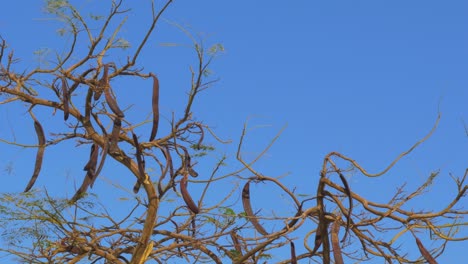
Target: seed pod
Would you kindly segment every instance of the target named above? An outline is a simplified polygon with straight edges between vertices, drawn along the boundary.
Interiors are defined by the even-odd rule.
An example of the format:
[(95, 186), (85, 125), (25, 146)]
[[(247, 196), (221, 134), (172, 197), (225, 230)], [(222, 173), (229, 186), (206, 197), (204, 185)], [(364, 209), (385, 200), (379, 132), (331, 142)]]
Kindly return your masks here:
[(149, 141), (153, 141), (156, 136), (158, 128), (159, 122), (159, 81), (157, 77), (152, 73), (150, 73), (153, 79), (153, 88), (152, 101), (153, 121), (152, 128), (150, 136)]
[(111, 92), (111, 88), (109, 86), (108, 88), (104, 90), (105, 98), (107, 103), (109, 107), (112, 111), (117, 117), (122, 118), (124, 117), (124, 114), (120, 109), (115, 98), (114, 97)]
[(71, 201), (73, 203), (80, 199), (87, 190), (89, 185), (90, 186), (92, 187), (97, 177), (96, 170), (97, 163), (99, 150), (99, 146), (95, 143), (91, 146), (90, 158), (83, 170), (87, 171), (87, 172), (81, 186), (80, 187), (72, 198)]
[(111, 134), (109, 151), (110, 153), (114, 153), (118, 152), (118, 146), (117, 144), (119, 140), (121, 127), (121, 122), (120, 118), (115, 118), (113, 124), (113, 128)]
[(92, 188), (95, 181), (97, 177), (96, 170), (98, 158), (99, 150), (99, 145), (98, 145), (95, 143), (94, 143), (91, 148), (90, 159), (86, 165), (85, 164), (84, 170), (88, 172), (86, 176), (87, 179), (88, 177), (90, 181), (89, 184), (91, 188)]
[(34, 169), (33, 174), (27, 186), (24, 191), (24, 192), (28, 192), (33, 186), (36, 180), (39, 175), (42, 165), (44, 152), (45, 150), (45, 137), (43, 129), (40, 123), (33, 117), (34, 121), (34, 126), (38, 139), (38, 146), (39, 144), (38, 150), (36, 156), (35, 166)]
[(188, 174), (186, 173), (183, 177), (180, 183), (180, 189), (183, 199), (185, 202), (187, 206), (194, 214), (198, 214), (199, 213), (199, 209), (193, 200), (188, 192), (187, 187), (188, 178)]
[(297, 264), (297, 259), (295, 251), (295, 246), (293, 242), (291, 240), (290, 244), (291, 252), (291, 264)]
[(340, 226), (339, 223), (339, 219), (335, 220), (332, 226), (331, 235), (331, 240), (333, 251), (334, 258), (335, 260), (335, 264), (343, 264), (344, 262), (342, 256), (341, 250), (339, 242), (339, 238), (338, 235)]
[(426, 261), (430, 264), (437, 264), (437, 262), (432, 256), (429, 251), (425, 248), (419, 239), (415, 236), (414, 235), (419, 250)]
[(346, 238), (349, 231), (350, 226), (351, 222), (352, 211), (353, 205), (353, 201), (349, 185), (346, 179), (341, 172), (340, 174), (339, 172), (339, 176), (344, 186), (345, 191), (347, 196), (348, 196), (349, 202), (349, 206), (348, 213), (346, 217), (347, 218), (347, 222), (344, 238), (340, 241), (344, 242)]
[(141, 186), (141, 184), (140, 180), (136, 180), (138, 181), (136, 182), (133, 188), (133, 192), (136, 194), (138, 193)]
[(249, 181), (244, 185), (242, 193), (242, 199), (244, 210), (249, 220), (257, 231), (261, 234), (265, 236), (269, 235), (266, 231), (259, 223), (256, 216), (254, 215), (250, 202), (250, 181)]
[(69, 115), (69, 98), (70, 94), (69, 93), (68, 84), (65, 77), (63, 77), (61, 78), (62, 82), (62, 99), (64, 107), (64, 119), (65, 121), (68, 119)]
[(100, 163), (95, 172), (95, 179), (99, 175), (104, 165), (107, 155), (109, 148), (109, 142), (106, 142), (103, 149), (101, 153), (101, 159)]
[(162, 195), (163, 191), (162, 183), (168, 171), (171, 178), (169, 182), (172, 186), (174, 186), (173, 182), (174, 172), (171, 154), (168, 146), (166, 145), (163, 147), (159, 148), (164, 156), (166, 160), (166, 164), (160, 177), (158, 181), (158, 192)]
[(315, 255), (315, 254), (322, 244), (322, 239), (320, 223), (319, 223), (318, 227), (316, 231), (314, 242), (314, 247), (312, 251), (312, 256)]
[(138, 140), (137, 136), (133, 133), (132, 134), (132, 135), (136, 150), (136, 157), (138, 165), (139, 172), (140, 176), (139, 176), (142, 181), (144, 180), (146, 176), (145, 171), (145, 162), (144, 157), (142, 154)]

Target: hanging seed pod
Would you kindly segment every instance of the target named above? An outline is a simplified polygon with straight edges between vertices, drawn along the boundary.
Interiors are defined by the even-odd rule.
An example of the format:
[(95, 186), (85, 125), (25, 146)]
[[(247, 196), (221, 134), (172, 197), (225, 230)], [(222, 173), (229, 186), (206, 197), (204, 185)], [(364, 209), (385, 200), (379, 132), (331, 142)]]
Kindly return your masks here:
[(111, 134), (109, 152), (112, 153), (118, 153), (118, 145), (117, 145), (119, 140), (121, 127), (121, 122), (120, 118), (115, 118), (113, 124), (113, 128)]
[(36, 159), (33, 174), (27, 186), (24, 191), (24, 192), (28, 192), (33, 186), (36, 180), (39, 175), (42, 165), (44, 152), (45, 150), (45, 137), (43, 129), (40, 123), (33, 117), (34, 121), (34, 126), (38, 139), (38, 146), (39, 144), (38, 150), (36, 154)]
[(68, 119), (69, 115), (69, 102), (70, 96), (68, 86), (68, 84), (65, 77), (63, 77), (61, 78), (62, 82), (62, 99), (64, 107), (64, 119), (65, 121)]
[(269, 235), (268, 234), (264, 228), (260, 225), (256, 217), (253, 212), (250, 201), (250, 181), (249, 181), (244, 185), (242, 193), (242, 201), (244, 209), (245, 212), (249, 220), (257, 231), (261, 234), (265, 236)]
[(180, 183), (180, 191), (185, 202), (187, 206), (194, 214), (198, 214), (199, 213), (199, 209), (193, 200), (188, 192), (187, 187), (188, 178), (188, 174), (186, 173), (183, 177)]
[(153, 79), (153, 86), (152, 103), (153, 119), (152, 128), (150, 136), (149, 141), (153, 141), (155, 138), (157, 133), (159, 122), (159, 81), (157, 77), (152, 73), (150, 73)]
[(120, 109), (115, 98), (114, 97), (111, 92), (111, 88), (109, 86), (107, 90), (106, 88), (104, 91), (106, 101), (109, 107), (116, 116), (120, 118), (123, 118), (124, 116), (123, 112)]
[(315, 255), (315, 254), (322, 244), (322, 242), (321, 227), (320, 222), (316, 231), (314, 242), (314, 247), (312, 251), (312, 256)]
[(87, 171), (87, 172), (84, 179), (82, 184), (73, 197), (72, 196), (71, 202), (73, 203), (75, 202), (82, 197), (84, 193), (86, 193), (88, 186), (92, 187), (97, 177), (96, 170), (97, 163), (99, 150), (99, 146), (95, 143), (91, 146), (90, 158), (86, 165), (85, 164), (84, 170)]
[(90, 159), (86, 165), (85, 164), (84, 170), (88, 172), (85, 178), (89, 178), (89, 186), (92, 188), (95, 181), (98, 175), (96, 173), (97, 161), (98, 163), (99, 146), (95, 143), (94, 143), (91, 148)]
[(290, 244), (291, 254), (291, 264), (297, 264), (297, 259), (295, 251), (295, 246), (293, 242), (291, 240)]
[(339, 176), (345, 188), (344, 188), (349, 200), (349, 206), (348, 213), (346, 217), (347, 218), (347, 222), (344, 238), (340, 241), (344, 242), (346, 238), (349, 231), (350, 226), (351, 222), (351, 218), (353, 205), (353, 201), (349, 185), (346, 179), (341, 172), (340, 174), (339, 172)]
[(432, 256), (429, 251), (425, 248), (419, 239), (415, 236), (416, 243), (420, 252), (426, 261), (430, 264), (437, 264), (437, 262)]
[(136, 180), (138, 181), (136, 182), (133, 188), (133, 192), (136, 194), (138, 193), (141, 186), (141, 184), (140, 180)]
[(145, 171), (145, 162), (144, 157), (142, 154), (140, 146), (137, 137), (133, 132), (132, 135), (136, 150), (136, 157), (138, 165), (139, 172), (140, 176), (139, 176), (141, 180), (144, 180), (146, 176)]
[(108, 105), (111, 110), (117, 117), (122, 118), (124, 117), (124, 114), (119, 107), (117, 103), (116, 99), (113, 95), (111, 89), (108, 76), (108, 64), (107, 64), (105, 65), (104, 66), (104, 72), (103, 76), (99, 82), (99, 88), (94, 95), (95, 100), (99, 99), (99, 98), (103, 90), (104, 92), (105, 98)]

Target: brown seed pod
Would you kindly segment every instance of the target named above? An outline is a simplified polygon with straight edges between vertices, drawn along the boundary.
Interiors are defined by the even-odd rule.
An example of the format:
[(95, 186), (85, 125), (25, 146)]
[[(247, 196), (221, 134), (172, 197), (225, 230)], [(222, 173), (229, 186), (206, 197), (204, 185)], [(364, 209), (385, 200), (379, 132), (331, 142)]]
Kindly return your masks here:
[(295, 246), (293, 242), (291, 240), (290, 244), (291, 254), (291, 264), (297, 264), (297, 259), (295, 251)]
[(315, 255), (315, 254), (322, 244), (322, 237), (321, 233), (320, 222), (316, 231), (314, 242), (314, 247), (312, 251), (312, 256)]
[(65, 122), (68, 118), (69, 116), (69, 101), (70, 97), (68, 84), (65, 77), (63, 77), (61, 78), (62, 82), (62, 99), (64, 107), (64, 118)]
[(110, 143), (106, 142), (103, 149), (101, 153), (101, 160), (99, 165), (95, 173), (97, 179), (97, 175), (99, 175), (104, 165), (107, 155), (109, 148), (109, 144)]
[(132, 135), (136, 150), (136, 157), (138, 165), (139, 172), (140, 174), (140, 178), (142, 181), (144, 180), (146, 176), (145, 171), (145, 162), (144, 157), (142, 154), (140, 146), (137, 137), (133, 132)]
[(96, 170), (98, 158), (99, 150), (99, 145), (98, 145), (94, 143), (91, 148), (90, 159), (86, 165), (84, 169), (84, 170), (88, 172), (86, 176), (86, 178), (88, 178), (90, 179), (89, 186), (92, 188), (95, 181), (98, 175), (96, 174)]
[(339, 172), (339, 176), (344, 186), (345, 191), (347, 196), (348, 196), (349, 201), (349, 205), (348, 214), (346, 215), (347, 221), (347, 222), (344, 238), (340, 241), (344, 242), (346, 238), (349, 231), (350, 226), (351, 222), (351, 218), (353, 205), (353, 201), (349, 185), (346, 179), (341, 172)]
[(186, 173), (183, 177), (180, 183), (180, 191), (185, 202), (187, 206), (194, 214), (198, 214), (199, 213), (199, 209), (193, 200), (188, 192), (187, 187), (188, 178), (188, 174)]
[(33, 186), (36, 180), (39, 175), (42, 165), (44, 152), (45, 150), (45, 144), (46, 144), (44, 132), (42, 127), (40, 123), (33, 117), (34, 121), (34, 126), (38, 139), (38, 146), (39, 144), (38, 150), (36, 156), (35, 166), (34, 169), (33, 174), (27, 186), (24, 191), (24, 192), (28, 192)]
[(339, 239), (338, 235), (340, 226), (339, 224), (339, 220), (337, 218), (332, 225), (331, 236), (331, 240), (333, 251), (334, 258), (335, 260), (335, 264), (343, 264), (344, 262), (342, 256), (341, 250), (339, 242)]
[(157, 77), (152, 73), (150, 73), (153, 79), (153, 88), (152, 101), (153, 121), (152, 128), (150, 136), (149, 141), (153, 141), (155, 138), (157, 133), (159, 122), (159, 81)]
[(108, 76), (108, 71), (109, 65), (105, 63), (104, 67), (104, 71), (103, 76), (99, 82), (98, 85), (98, 89), (94, 95), (95, 100), (99, 99), (99, 98), (103, 90), (104, 92), (105, 98), (108, 105), (111, 110), (114, 114), (120, 118), (124, 118), (124, 114), (119, 107), (117, 103), (116, 99), (113, 95), (111, 89)]
[(250, 181), (249, 181), (244, 185), (242, 193), (242, 201), (244, 209), (245, 212), (249, 220), (257, 231), (261, 234), (265, 236), (269, 235), (268, 234), (267, 232), (259, 223), (256, 216), (254, 215), (250, 202)]
[(86, 165), (85, 164), (84, 170), (87, 171), (87, 172), (81, 186), (80, 187), (72, 198), (71, 201), (73, 203), (80, 199), (87, 190), (89, 185), (90, 186), (92, 187), (97, 177), (96, 170), (97, 163), (99, 150), (99, 146), (95, 143), (91, 146), (90, 158)]
[(140, 180), (136, 180), (138, 181), (136, 182), (133, 188), (133, 192), (136, 194), (138, 193), (141, 186), (141, 184)]
[(109, 152), (111, 153), (115, 153), (118, 152), (118, 145), (117, 145), (119, 140), (121, 127), (121, 122), (120, 118), (115, 118), (113, 124), (113, 128), (111, 133), (110, 144)]
[(109, 86), (108, 88), (104, 90), (105, 98), (107, 103), (109, 107), (112, 111), (117, 117), (122, 118), (124, 117), (124, 114), (120, 109), (115, 98), (114, 97), (111, 92), (111, 88)]
[(437, 264), (437, 262), (432, 256), (428, 250), (424, 247), (422, 243), (419, 239), (418, 237), (417, 237), (413, 234), (415, 238), (416, 242), (417, 245), (419, 250), (426, 261), (430, 264)]
[(161, 195), (163, 193), (163, 189), (162, 184), (163, 180), (166, 176), (167, 172), (169, 172), (170, 178), (171, 176), (170, 183), (173, 187), (174, 186), (173, 181), (173, 172), (174, 174), (173, 168), (172, 159), (170, 151), (168, 146), (166, 145), (163, 147), (161, 147), (159, 148), (164, 156), (164, 157), (166, 160), (166, 164), (164, 168), (158, 181), (158, 191)]

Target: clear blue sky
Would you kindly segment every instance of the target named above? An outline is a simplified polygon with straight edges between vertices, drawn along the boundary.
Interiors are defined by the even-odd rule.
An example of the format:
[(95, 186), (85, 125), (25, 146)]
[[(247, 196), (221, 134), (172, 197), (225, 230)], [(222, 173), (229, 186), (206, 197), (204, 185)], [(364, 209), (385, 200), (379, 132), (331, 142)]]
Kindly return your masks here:
[[(432, 137), (382, 178), (369, 180), (358, 174), (349, 178), (352, 189), (380, 201), (387, 200), (399, 184), (407, 181), (409, 189), (421, 183), (432, 172), (440, 169), (441, 175), (431, 190), (450, 197), (455, 188), (448, 175), (462, 176), (467, 167), (468, 141), (463, 122), (468, 123), (468, 3), (463, 1), (246, 1), (182, 0), (174, 3), (169, 9), (147, 48), (140, 63), (149, 71), (157, 72), (161, 81), (161, 109), (163, 117), (170, 118), (171, 111), (177, 111), (188, 88), (189, 64), (195, 62), (188, 48), (165, 47), (163, 43), (191, 43), (185, 36), (167, 21), (176, 22), (208, 37), (207, 43), (221, 43), (227, 51), (213, 63), (211, 68), (220, 81), (200, 97), (193, 109), (197, 118), (214, 127), (221, 137), (238, 141), (243, 124), (248, 118), (252, 127), (263, 126), (250, 131), (246, 155), (255, 154), (287, 123), (287, 128), (277, 143), (256, 168), (269, 176), (290, 175), (282, 180), (291, 188), (296, 187), (300, 193), (314, 194), (323, 157), (330, 151), (337, 151), (352, 157), (373, 172), (383, 169), (395, 157), (425, 135), (432, 128), (439, 110), (442, 115), (440, 126)], [(56, 24), (47, 20), (41, 10), (42, 1), (5, 1), (0, 12), (0, 33), (22, 59), (21, 65), (31, 68), (37, 63), (31, 54), (38, 48), (53, 47), (59, 49), (67, 45), (55, 34)], [(36, 184), (56, 191), (64, 189), (61, 184), (82, 183), (82, 165), (63, 158), (63, 148), (47, 150), (43, 173)], [(32, 171), (35, 151), (0, 145), (0, 169), (13, 164), (14, 172), (11, 176), (2, 172), (0, 176), (7, 179), (0, 191), (22, 191)], [(23, 110), (17, 115), (17, 108), (0, 105), (0, 137), (12, 140), (14, 135), (28, 144), (35, 141), (29, 116)], [(134, 11), (122, 33), (131, 41), (142, 34), (136, 27), (149, 22), (147, 1), (135, 1)], [(466, 257), (467, 241), (448, 246), (439, 263), (454, 263)], [(421, 208), (442, 206), (443, 199), (434, 199), (433, 194), (415, 205)], [(95, 1), (73, 1), (83, 8), (103, 12), (103, 8), (91, 6)], [(234, 155), (235, 146), (220, 146), (217, 153)], [(118, 91), (122, 96), (134, 94), (139, 87), (129, 86)], [(112, 168), (108, 167), (104, 173), (111, 180)], [(58, 159), (61, 163), (53, 168), (49, 165)], [(97, 185), (110, 186), (100, 179)], [(78, 157), (87, 157), (85, 149)], [(274, 196), (265, 199), (281, 199)], [(466, 208), (466, 197), (462, 204)]]

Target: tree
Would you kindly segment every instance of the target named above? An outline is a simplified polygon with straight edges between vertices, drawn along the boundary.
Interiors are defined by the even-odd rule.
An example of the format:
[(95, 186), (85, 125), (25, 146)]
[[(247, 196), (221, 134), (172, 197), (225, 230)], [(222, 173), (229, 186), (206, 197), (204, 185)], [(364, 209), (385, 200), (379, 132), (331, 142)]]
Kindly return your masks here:
[[(324, 157), (316, 189), (304, 196), (287, 187), (277, 178), (265, 175), (255, 169), (254, 164), (274, 142), (275, 137), (258, 157), (248, 161), (242, 154), (249, 125), (243, 128), (236, 155), (240, 168), (224, 173), (228, 157), (218, 159), (211, 172), (198, 177), (201, 163), (214, 148), (215, 142), (224, 143), (209, 126), (196, 119), (191, 107), (200, 93), (215, 83), (208, 67), (223, 47), (217, 43), (205, 49), (204, 42), (181, 28), (192, 41), (197, 61), (191, 72), (191, 82), (181, 116), (173, 114), (168, 124), (160, 121), (159, 94), (161, 89), (157, 73), (143, 71), (139, 59), (163, 13), (171, 6), (172, 0), (159, 4), (152, 2), (152, 19), (142, 38), (128, 56), (122, 58), (122, 50), (130, 49), (130, 42), (120, 36), (126, 14), (132, 10), (125, 9), (123, 0), (111, 1), (109, 13), (104, 16), (86, 15), (67, 1), (49, 0), (46, 7), (48, 12), (65, 25), (59, 32), (73, 39), (65, 53), (58, 53), (54, 60), (29, 71), (16, 69), (17, 59), (4, 38), (0, 48), (0, 90), (3, 104), (21, 103), (21, 107), (29, 113), (37, 138), (37, 144), (30, 146), (14, 141), (2, 139), (5, 144), (37, 148), (34, 170), (24, 192), (3, 194), (0, 206), (2, 217), (3, 235), (9, 246), (1, 250), (28, 263), (141, 263), (152, 260), (158, 263), (177, 262), (206, 262), (261, 263), (280, 255), (284, 263), (296, 263), (303, 258), (323, 263), (383, 259), (388, 263), (422, 261), (434, 263), (448, 242), (468, 239), (455, 236), (464, 225), (465, 210), (457, 207), (466, 194), (466, 174), (454, 179), (454, 191), (451, 202), (441, 210), (416, 210), (408, 205), (411, 200), (424, 194), (439, 173), (433, 172), (419, 188), (408, 193), (402, 185), (388, 202), (380, 203), (366, 199), (365, 195), (354, 192), (347, 182), (346, 174), (354, 171), (368, 177), (378, 177), (390, 170), (397, 162), (430, 137), (437, 126), (439, 118), (429, 134), (400, 155), (382, 172), (370, 173), (353, 159), (334, 151)], [(43, 159), (49, 148), (72, 141), (89, 153), (87, 159), (75, 161), (84, 165), (84, 179), (72, 197), (61, 198), (33, 188), (35, 181), (40, 175)], [(104, 164), (114, 163), (136, 181), (133, 190), (137, 194), (121, 205), (130, 205), (123, 216), (114, 215), (96, 196), (87, 193), (101, 174)], [(152, 81), (151, 98), (133, 98), (152, 105), (149, 121), (130, 106), (124, 105), (117, 86), (129, 77), (133, 83), (148, 79)], [(292, 215), (281, 216), (281, 209), (270, 214), (252, 209), (257, 197), (251, 189), (258, 184), (274, 188), (290, 200)], [(399, 247), (398, 242), (404, 234), (413, 236), (421, 256), (407, 257), (408, 249)], [(230, 185), (234, 186), (222, 197), (213, 194), (215, 186)], [(419, 238), (429, 235), (439, 244), (429, 250)], [(59, 120), (67, 126), (58, 132), (53, 125)], [(195, 196), (190, 190), (195, 186), (202, 186), (199, 195)], [(84, 53), (81, 47), (89, 47)]]

